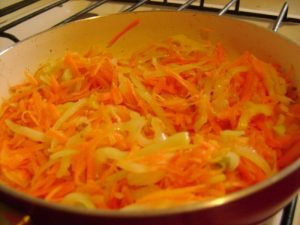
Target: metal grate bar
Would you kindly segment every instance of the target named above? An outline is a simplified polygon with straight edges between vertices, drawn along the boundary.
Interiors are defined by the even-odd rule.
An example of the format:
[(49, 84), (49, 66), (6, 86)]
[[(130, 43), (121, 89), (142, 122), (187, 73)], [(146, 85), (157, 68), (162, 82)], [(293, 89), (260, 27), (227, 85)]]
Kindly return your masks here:
[(203, 9), (204, 8), (205, 0), (201, 0), (200, 3), (199, 7), (201, 8), (199, 9)]
[(296, 209), (298, 199), (299, 200), (297, 196), (289, 205), (284, 208), (283, 214), (281, 220), (280, 225), (292, 225), (293, 223), (294, 216)]
[(18, 2), (14, 4), (1, 9), (0, 10), (0, 15), (1, 17), (18, 10), (25, 7), (38, 1), (39, 0), (28, 0), (24, 1)]
[(281, 9), (281, 10), (277, 19), (276, 20), (276, 21), (272, 29), (275, 32), (277, 32), (282, 22), (286, 17), (287, 19), (288, 13), (288, 9), (289, 7), (288, 2), (285, 2)]
[(231, 1), (227, 3), (224, 7), (219, 13), (218, 15), (221, 16), (226, 13), (233, 4), (235, 4), (235, 12), (238, 13), (239, 11), (240, 0), (231, 0)]
[(51, 9), (64, 3), (70, 1), (68, 0), (61, 0), (38, 10), (32, 13), (18, 19), (0, 28), (0, 34), (8, 29), (13, 27), (25, 21), (38, 15)]
[[(275, 20), (279, 17), (276, 15), (266, 14), (253, 12), (238, 10), (239, 11), (233, 10), (229, 10), (225, 13), (232, 15), (242, 16), (256, 18), (267, 19), (271, 20)], [(194, 5), (190, 5), (186, 8), (193, 10), (203, 11), (210, 12), (218, 12), (221, 10), (220, 9), (212, 7), (205, 6), (205, 0), (201, 0), (199, 6)], [(283, 19), (283, 22), (289, 22), (296, 23), (300, 23), (300, 18), (290, 17), (288, 17)], [(174, 7), (180, 7), (181, 4), (170, 2), (168, 1), (163, 3), (163, 6)], [(150, 1), (149, 4), (154, 5), (162, 5), (162, 2)], [(129, 1), (127, 0), (127, 2), (131, 2)]]
[(0, 33), (0, 37), (2, 37), (7, 38), (16, 43), (17, 42), (19, 42), (19, 39), (13, 35), (5, 32), (1, 32), (3, 33)]
[(87, 7), (73, 15), (66, 19), (60, 22), (53, 26), (55, 27), (75, 20), (87, 13), (96, 8), (107, 2), (109, 0), (102, 0), (100, 1), (96, 1), (95, 3), (91, 4)]
[(128, 8), (123, 11), (124, 12), (129, 12), (133, 11), (137, 8), (143, 5), (150, 0), (142, 0), (138, 2)]
[(188, 7), (189, 6), (194, 2), (196, 1), (194, 0), (189, 0), (187, 1), (177, 9), (177, 11), (181, 11)]

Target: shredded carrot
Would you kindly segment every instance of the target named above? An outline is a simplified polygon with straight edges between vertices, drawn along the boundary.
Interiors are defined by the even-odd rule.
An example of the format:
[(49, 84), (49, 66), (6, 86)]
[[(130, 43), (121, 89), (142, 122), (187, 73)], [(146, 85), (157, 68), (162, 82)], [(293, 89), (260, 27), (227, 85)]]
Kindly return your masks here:
[(300, 144), (299, 142), (295, 144), (291, 147), (292, 148), (286, 150), (286, 152), (284, 152), (284, 156), (280, 159), (279, 164), (280, 167), (285, 167), (290, 164), (296, 159), (294, 158), (300, 158)]
[[(87, 208), (132, 210), (150, 208), (165, 208), (194, 202), (211, 200), (256, 184), (274, 175), (281, 169), (299, 159), (300, 139), (300, 106), (295, 85), (290, 74), (285, 74), (281, 68), (259, 59), (250, 53), (245, 53), (236, 58), (230, 58), (225, 47), (220, 44), (194, 41), (180, 34), (155, 43), (133, 53), (129, 58), (117, 58), (106, 52), (91, 52), (83, 53), (67, 52), (63, 58), (41, 66), (34, 75), (27, 75), (27, 80), (11, 88), (11, 96), (3, 102), (0, 112), (0, 178), (1, 182), (17, 190), (48, 201)], [(138, 24), (140, 20), (135, 20), (109, 42), (108, 47), (112, 46), (120, 37)]]
[(137, 19), (135, 20), (130, 23), (122, 30), (113, 37), (109, 42), (107, 46), (107, 48), (111, 47), (112, 46), (125, 34), (140, 23), (140, 21), (141, 20)]

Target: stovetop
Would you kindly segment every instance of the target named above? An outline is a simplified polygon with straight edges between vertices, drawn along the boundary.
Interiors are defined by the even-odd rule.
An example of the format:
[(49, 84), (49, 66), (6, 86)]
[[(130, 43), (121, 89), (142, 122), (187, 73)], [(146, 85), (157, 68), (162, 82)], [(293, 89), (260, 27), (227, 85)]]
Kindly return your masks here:
[[(0, 19), (0, 33), (3, 31), (8, 34), (12, 35), (18, 39), (22, 40), (35, 34), (48, 29), (61, 22), (85, 8), (95, 5), (92, 10), (80, 17), (80, 18), (97, 15), (103, 16), (109, 14), (132, 10), (138, 11), (161, 10), (176, 10), (182, 3), (191, 2), (191, 4), (183, 10), (205, 10), (216, 14), (230, 0), (150, 0), (136, 0), (118, 1), (108, 0), (104, 1), (86, 0), (45, 0), (41, 1), (33, 0), (0, 0), (0, 10), (4, 9), (0, 14), (4, 15)], [(239, 0), (239, 7), (239, 19), (245, 20), (267, 28), (271, 28), (277, 17), (284, 2), (283, 0), (269, 0), (265, 1), (259, 0)], [(283, 35), (300, 44), (300, 0), (289, 0), (288, 18), (286, 23), (282, 25), (278, 32)], [(0, 51), (14, 44), (13, 40), (6, 38), (0, 37)], [(8, 4), (23, 5), (25, 1), (28, 5), (18, 10), (8, 10), (9, 13), (5, 15), (5, 9), (9, 8)], [(19, 20), (31, 13), (40, 10), (44, 11), (28, 20), (18, 23)], [(129, 8), (137, 2), (145, 2), (137, 8)], [(56, 6), (49, 10), (41, 10), (45, 7), (51, 8), (53, 4)], [(18, 22), (13, 26), (8, 26), (15, 22)], [(229, 9), (234, 9), (234, 5)]]
[[(0, 0), (0, 51), (1, 51), (13, 45), (17, 42), (57, 25), (77, 19), (98, 15), (100, 16), (127, 11), (172, 10), (193, 10), (204, 11), (212, 13), (218, 13), (227, 5), (231, 4), (227, 13), (238, 18), (258, 25), (270, 29), (273, 27), (283, 6), (286, 1), (282, 0), (268, 0), (264, 1), (260, 0), (196, 0), (130, 0), (124, 1), (102, 0), (45, 0), (41, 1), (35, 0)], [(288, 10), (282, 14), (283, 22), (277, 33), (285, 36), (300, 45), (300, 0), (289, 0), (285, 6)], [(291, 204), (261, 225), (300, 225), (300, 201), (295, 199)], [(0, 198), (0, 225), (26, 225), (28, 217), (1, 203)]]

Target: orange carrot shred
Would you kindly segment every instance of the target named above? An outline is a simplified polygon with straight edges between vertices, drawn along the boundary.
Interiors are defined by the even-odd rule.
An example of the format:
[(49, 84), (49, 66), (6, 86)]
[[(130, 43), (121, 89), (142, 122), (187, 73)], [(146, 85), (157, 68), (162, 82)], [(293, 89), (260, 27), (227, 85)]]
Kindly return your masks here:
[(130, 23), (122, 30), (113, 37), (109, 42), (107, 46), (107, 48), (109, 48), (113, 46), (121, 37), (132, 29), (140, 23), (140, 21), (141, 20), (137, 19), (135, 20)]

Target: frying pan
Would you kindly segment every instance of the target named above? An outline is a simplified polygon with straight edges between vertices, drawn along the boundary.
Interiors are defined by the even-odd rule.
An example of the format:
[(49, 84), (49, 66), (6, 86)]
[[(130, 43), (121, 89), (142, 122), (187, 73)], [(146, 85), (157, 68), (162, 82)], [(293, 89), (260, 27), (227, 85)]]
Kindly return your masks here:
[[(1, 53), (0, 58), (0, 96), (7, 96), (9, 86), (20, 82), (24, 79), (24, 70), (34, 71), (42, 63), (54, 58), (62, 56), (64, 52), (69, 50), (82, 51), (94, 46), (105, 48), (110, 39), (129, 23), (136, 19), (140, 19), (140, 24), (125, 35), (114, 45), (109, 50), (117, 56), (129, 54), (136, 49), (140, 48), (149, 42), (163, 39), (171, 35), (184, 34), (188, 37), (195, 40), (210, 40), (214, 42), (221, 42), (229, 49), (231, 56), (244, 51), (249, 51), (267, 61), (280, 64), (285, 69), (292, 69), (295, 75), (294, 80), (300, 85), (300, 47), (283, 37), (268, 30), (227, 17), (187, 12), (136, 12), (125, 14), (121, 14), (98, 18), (94, 18), (76, 22), (39, 34)], [(292, 164), (273, 177), (259, 184), (244, 190), (207, 202), (194, 204), (170, 209), (138, 211), (131, 212), (119, 211), (87, 210), (54, 204), (19, 193), (5, 186), (0, 185), (0, 194), (1, 200), (31, 215), (35, 224), (44, 225), (50, 224), (93, 225), (243, 225), (258, 224), (274, 214), (289, 203), (299, 191), (300, 185), (300, 158)]]

